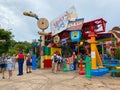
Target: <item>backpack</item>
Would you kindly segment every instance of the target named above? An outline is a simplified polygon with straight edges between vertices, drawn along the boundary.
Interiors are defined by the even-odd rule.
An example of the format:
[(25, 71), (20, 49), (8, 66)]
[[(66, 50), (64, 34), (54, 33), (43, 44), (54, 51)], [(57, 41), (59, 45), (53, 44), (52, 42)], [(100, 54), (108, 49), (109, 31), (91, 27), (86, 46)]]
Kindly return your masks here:
[(56, 54), (54, 57), (54, 62), (56, 63), (58, 60)]

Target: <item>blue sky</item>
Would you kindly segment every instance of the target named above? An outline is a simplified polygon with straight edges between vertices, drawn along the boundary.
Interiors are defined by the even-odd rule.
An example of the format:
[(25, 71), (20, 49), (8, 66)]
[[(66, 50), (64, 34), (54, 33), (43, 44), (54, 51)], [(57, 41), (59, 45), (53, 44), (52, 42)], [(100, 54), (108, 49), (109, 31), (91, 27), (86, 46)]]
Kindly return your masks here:
[[(37, 39), (39, 38), (38, 31), (40, 31), (40, 30), (37, 25), (37, 20), (33, 18), (25, 16), (23, 14), (24, 11), (31, 11), (37, 14), (39, 18), (43, 18), (43, 17), (47, 18), (49, 22), (50, 22), (57, 17), (61, 15), (64, 11), (68, 10), (71, 6), (73, 6), (75, 7), (79, 18), (84, 18), (85, 20), (85, 22), (99, 18), (101, 18), (101, 17), (107, 21), (106, 30), (107, 31), (111, 30), (114, 26), (116, 26), (120, 25), (120, 10), (119, 12), (120, 6), (120, 0), (0, 0), (0, 28), (4, 28), (11, 31), (15, 37), (13, 38), (17, 41), (27, 41), (31, 42), (33, 39)], [(46, 31), (46, 32), (50, 32), (50, 26)]]

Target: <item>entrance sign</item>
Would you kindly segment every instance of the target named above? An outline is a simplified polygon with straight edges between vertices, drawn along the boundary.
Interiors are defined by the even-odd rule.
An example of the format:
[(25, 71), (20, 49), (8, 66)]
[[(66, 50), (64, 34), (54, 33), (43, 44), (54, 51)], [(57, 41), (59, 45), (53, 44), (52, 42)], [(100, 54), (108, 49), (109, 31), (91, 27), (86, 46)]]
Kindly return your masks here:
[(72, 7), (70, 9), (65, 12), (60, 16), (52, 21), (51, 20), (51, 24), (49, 25), (51, 25), (52, 35), (53, 36), (61, 32), (66, 29), (67, 29), (68, 21), (71, 20), (75, 20), (77, 18), (77, 14), (75, 9), (76, 8)]
[(95, 51), (91, 51), (91, 58), (96, 58)]
[(66, 31), (67, 30), (71, 30), (69, 31), (77, 30), (81, 30), (84, 22), (84, 18), (79, 18), (81, 19), (76, 19), (73, 21), (69, 20), (68, 23)]

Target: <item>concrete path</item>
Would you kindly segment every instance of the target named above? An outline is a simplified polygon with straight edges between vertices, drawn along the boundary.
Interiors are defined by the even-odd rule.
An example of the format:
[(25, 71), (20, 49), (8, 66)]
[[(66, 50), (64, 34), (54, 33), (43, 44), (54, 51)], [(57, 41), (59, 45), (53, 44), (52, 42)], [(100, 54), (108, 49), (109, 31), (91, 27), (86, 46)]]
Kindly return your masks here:
[[(114, 78), (109, 75), (109, 74), (102, 77), (92, 77), (92, 79), (86, 79), (84, 75), (80, 75), (78, 74), (78, 70), (76, 71), (63, 72), (61, 71), (56, 74), (52, 73), (50, 69), (46, 69), (42, 70), (36, 69), (38, 70), (32, 71), (33, 72), (28, 74), (24, 72), (24, 75), (22, 76), (17, 76), (17, 70), (13, 71), (13, 76), (11, 80), (8, 79), (7, 71), (5, 74), (6, 78), (7, 79), (1, 79), (0, 77), (0, 90), (120, 90), (120, 78)], [(1, 72), (0, 75), (1, 77)]]

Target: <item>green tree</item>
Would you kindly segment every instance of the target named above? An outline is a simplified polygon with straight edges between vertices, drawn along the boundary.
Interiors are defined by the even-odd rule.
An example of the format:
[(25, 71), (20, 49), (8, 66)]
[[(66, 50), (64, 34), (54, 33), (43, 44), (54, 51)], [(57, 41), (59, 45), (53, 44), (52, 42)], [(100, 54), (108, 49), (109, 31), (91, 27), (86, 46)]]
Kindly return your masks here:
[(4, 53), (8, 52), (9, 48), (11, 45), (11, 41), (13, 37), (13, 36), (11, 32), (4, 29), (0, 29), (0, 40), (6, 40), (6, 42), (0, 42), (0, 53), (1, 55), (4, 51)]
[(24, 53), (28, 53), (32, 46), (30, 45), (32, 44), (26, 41), (22, 42), (18, 42), (14, 45), (14, 49), (18, 51), (18, 50), (22, 50)]

